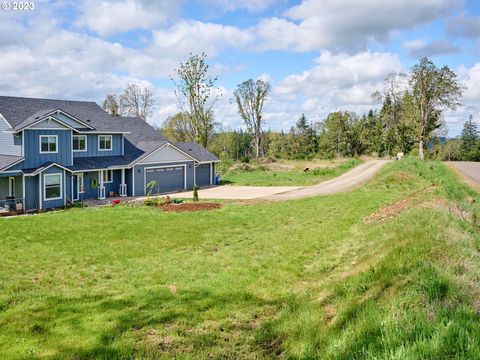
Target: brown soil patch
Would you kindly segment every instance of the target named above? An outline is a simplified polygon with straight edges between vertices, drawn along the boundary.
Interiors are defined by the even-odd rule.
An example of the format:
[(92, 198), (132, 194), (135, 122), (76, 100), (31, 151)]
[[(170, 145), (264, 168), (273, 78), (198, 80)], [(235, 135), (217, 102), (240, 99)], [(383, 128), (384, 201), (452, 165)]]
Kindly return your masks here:
[(465, 221), (470, 222), (472, 221), (472, 216), (468, 212), (463, 210), (456, 204), (448, 202), (442, 198), (436, 198), (424, 204), (425, 206), (429, 206), (436, 209), (447, 211), (454, 216)]
[[(394, 203), (384, 207), (364, 219), (364, 223), (368, 224), (388, 220), (393, 218), (413, 206), (424, 206), (440, 210), (446, 211), (458, 218), (468, 222), (472, 222), (472, 216), (468, 212), (463, 210), (456, 204), (446, 201), (444, 198), (422, 199), (419, 195), (425, 194), (433, 191), (436, 186), (431, 186), (431, 187), (424, 189)], [(468, 199), (467, 198), (466, 202), (473, 201)]]
[(160, 209), (164, 211), (177, 212), (198, 211), (213, 210), (221, 208), (222, 205), (219, 203), (182, 203), (180, 204), (164, 204), (159, 206)]
[(368, 224), (387, 220), (391, 219), (411, 207), (413, 203), (417, 205), (421, 204), (425, 200), (419, 199), (419, 195), (431, 192), (435, 189), (435, 186), (431, 186), (431, 187), (421, 190), (405, 198), (384, 207), (375, 212), (364, 219), (364, 223)]

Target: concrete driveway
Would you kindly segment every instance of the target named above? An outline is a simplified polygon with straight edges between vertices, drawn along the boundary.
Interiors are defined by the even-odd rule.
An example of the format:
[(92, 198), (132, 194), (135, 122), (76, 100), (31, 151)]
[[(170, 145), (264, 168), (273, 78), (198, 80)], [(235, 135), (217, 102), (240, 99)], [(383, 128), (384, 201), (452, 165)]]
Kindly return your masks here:
[[(374, 176), (389, 161), (383, 160), (369, 160), (336, 178), (311, 186), (267, 186), (232, 186), (228, 185), (204, 189), (200, 189), (198, 192), (200, 199), (223, 199), (240, 200), (261, 199), (274, 201), (289, 200), (321, 195), (332, 194), (349, 190), (363, 183)], [(188, 191), (168, 195), (171, 197), (188, 198), (192, 198), (192, 191)]]
[[(202, 199), (220, 199), (243, 200), (255, 199), (301, 188), (302, 187), (288, 186), (237, 186), (226, 185), (203, 189), (198, 190), (199, 198)], [(168, 195), (171, 197), (188, 198), (192, 198), (193, 192), (191, 191), (187, 191)]]

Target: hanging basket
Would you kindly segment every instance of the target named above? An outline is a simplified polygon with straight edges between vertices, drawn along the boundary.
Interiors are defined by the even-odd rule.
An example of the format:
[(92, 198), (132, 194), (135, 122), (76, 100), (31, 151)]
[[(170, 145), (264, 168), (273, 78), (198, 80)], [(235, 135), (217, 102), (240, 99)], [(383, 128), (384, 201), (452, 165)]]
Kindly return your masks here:
[(98, 180), (96, 178), (92, 178), (90, 182), (90, 187), (94, 190), (98, 188)]

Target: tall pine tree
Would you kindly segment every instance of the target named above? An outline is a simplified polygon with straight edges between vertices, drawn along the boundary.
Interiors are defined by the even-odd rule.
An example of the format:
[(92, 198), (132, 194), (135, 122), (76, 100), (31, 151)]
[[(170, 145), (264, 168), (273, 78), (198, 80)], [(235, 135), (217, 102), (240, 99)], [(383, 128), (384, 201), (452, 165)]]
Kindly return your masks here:
[(460, 149), (463, 160), (467, 160), (474, 161), (480, 160), (479, 141), (479, 133), (477, 125), (473, 120), (473, 117), (470, 115), (469, 119), (465, 123), (462, 131), (461, 138), (461, 142)]

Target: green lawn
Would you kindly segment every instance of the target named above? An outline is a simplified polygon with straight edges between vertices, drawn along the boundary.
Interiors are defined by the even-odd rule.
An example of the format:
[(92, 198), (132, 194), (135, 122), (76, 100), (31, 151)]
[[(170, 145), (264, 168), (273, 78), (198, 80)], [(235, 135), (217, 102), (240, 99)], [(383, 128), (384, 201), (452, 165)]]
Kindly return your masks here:
[[(223, 184), (228, 184), (254, 186), (297, 186), (312, 185), (336, 177), (340, 175), (361, 163), (363, 161), (356, 159), (349, 159), (339, 163), (331, 163), (324, 167), (320, 167), (314, 168), (315, 165), (326, 165), (325, 162), (318, 164), (299, 161), (293, 162), (292, 169), (279, 169), (271, 168), (267, 165), (245, 164), (246, 169), (242, 169), (240, 164), (232, 169), (225, 169), (221, 179)], [(311, 167), (310, 171), (306, 172), (303, 170), (307, 167)]]
[[(378, 177), (363, 187), (347, 193), (288, 202), (253, 205), (226, 205), (220, 210), (196, 213), (166, 213), (150, 208), (89, 208), (0, 220), (0, 359), (40, 358), (44, 359), (203, 358), (386, 359), (472, 359), (480, 357), (480, 234), (480, 196), (458, 182), (453, 174), (440, 163), (425, 163), (408, 159), (387, 165)], [(418, 204), (386, 221), (366, 224), (364, 219), (382, 207), (413, 194)]]

